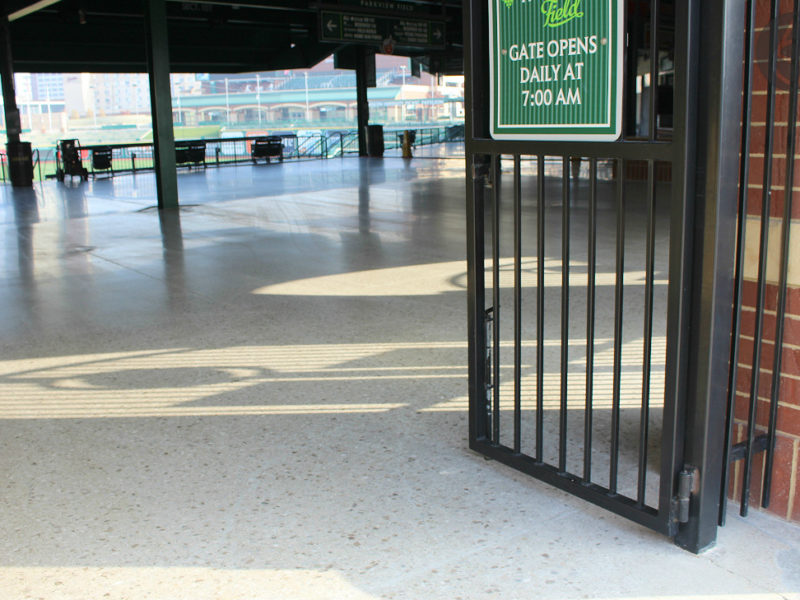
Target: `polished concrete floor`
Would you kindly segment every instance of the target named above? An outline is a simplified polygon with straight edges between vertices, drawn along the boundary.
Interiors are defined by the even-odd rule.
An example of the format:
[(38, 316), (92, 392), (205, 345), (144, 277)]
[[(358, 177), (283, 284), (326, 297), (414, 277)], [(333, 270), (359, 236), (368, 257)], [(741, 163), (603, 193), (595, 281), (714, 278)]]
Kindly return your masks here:
[(179, 177), (182, 211), (161, 216), (155, 209), (152, 174), (61, 185), (51, 181), (24, 192), (2, 187), (0, 211), (0, 599), (365, 599), (384, 598), (721, 599), (800, 598), (800, 529), (757, 513), (744, 521), (731, 514), (715, 549), (697, 558), (655, 534), (468, 451), (466, 436), (466, 319), (463, 161), (430, 159), (351, 159), (186, 172)]

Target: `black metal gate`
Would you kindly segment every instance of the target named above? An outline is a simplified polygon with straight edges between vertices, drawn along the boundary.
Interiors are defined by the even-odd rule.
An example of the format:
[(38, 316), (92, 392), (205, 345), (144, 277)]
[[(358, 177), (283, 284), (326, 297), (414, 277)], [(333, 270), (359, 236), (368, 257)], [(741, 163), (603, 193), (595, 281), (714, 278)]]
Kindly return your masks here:
[(625, 4), (626, 39), (622, 138), (616, 142), (541, 142), (492, 140), (488, 134), (488, 3), (484, 0), (465, 0), (465, 70), (467, 74), (467, 177), (470, 375), (470, 446), (477, 451), (676, 539), (681, 546), (696, 552), (714, 544), (723, 468), (727, 371), (730, 345), (732, 242), (735, 237), (739, 127), (742, 81), (744, 1), (708, 0), (628, 0)]

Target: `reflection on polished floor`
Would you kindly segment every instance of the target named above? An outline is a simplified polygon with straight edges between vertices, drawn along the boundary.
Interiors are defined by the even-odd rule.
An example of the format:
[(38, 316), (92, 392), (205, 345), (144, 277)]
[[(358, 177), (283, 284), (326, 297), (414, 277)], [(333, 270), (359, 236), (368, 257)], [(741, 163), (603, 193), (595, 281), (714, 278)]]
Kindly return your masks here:
[[(181, 211), (160, 215), (155, 209), (153, 175), (124, 176), (65, 186), (51, 181), (26, 191), (0, 188), (0, 516), (0, 599), (123, 599), (576, 598), (795, 598), (800, 590), (798, 530), (756, 514), (746, 522), (730, 516), (717, 549), (699, 558), (682, 552), (660, 537), (470, 452), (466, 440), (466, 318), (463, 160), (348, 159), (215, 169), (180, 174)], [(757, 555), (741, 552), (741, 546), (761, 548)]]

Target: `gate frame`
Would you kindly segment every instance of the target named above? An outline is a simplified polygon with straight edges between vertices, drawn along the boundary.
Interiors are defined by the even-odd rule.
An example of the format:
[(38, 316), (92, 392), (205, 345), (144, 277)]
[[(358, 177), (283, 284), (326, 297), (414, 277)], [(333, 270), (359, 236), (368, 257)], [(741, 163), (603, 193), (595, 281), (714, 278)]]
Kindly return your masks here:
[[(463, 0), (466, 136), (469, 380), (469, 448), (673, 538), (680, 547), (698, 553), (714, 545), (724, 469), (725, 420), (731, 336), (734, 254), (729, 248), (736, 235), (740, 128), (729, 126), (741, 120), (745, 0), (675, 0), (675, 42), (674, 135), (671, 141), (559, 142), (500, 141), (489, 138), (489, 84), (488, 0)], [(669, 259), (666, 380), (659, 507), (655, 512), (559, 471), (555, 468), (491, 442), (484, 409), (485, 369), (484, 195), (485, 181), (493, 175), (482, 156), (526, 154), (650, 159), (672, 162), (673, 181)], [(678, 523), (678, 485), (691, 485), (687, 522)], [(500, 161), (492, 159), (493, 171)]]

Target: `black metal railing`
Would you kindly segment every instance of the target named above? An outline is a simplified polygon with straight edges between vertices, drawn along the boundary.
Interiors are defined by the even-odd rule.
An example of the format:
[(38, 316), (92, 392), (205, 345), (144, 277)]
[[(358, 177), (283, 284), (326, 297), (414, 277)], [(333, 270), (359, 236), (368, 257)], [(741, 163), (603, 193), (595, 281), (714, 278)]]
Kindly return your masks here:
[(464, 142), (464, 127), (462, 126), (428, 127), (411, 129), (393, 130), (387, 131), (385, 138), (385, 149), (389, 149), (402, 148), (403, 141), (403, 137), (406, 131), (411, 132), (413, 140), (412, 147), (431, 145), (447, 142)]
[(39, 149), (34, 149), (32, 153), (33, 163), (33, 168), (35, 172), (38, 172), (38, 180), (42, 182), (42, 168), (41, 157)]
[[(250, 162), (254, 160), (251, 150), (257, 140), (262, 140), (264, 136), (239, 137), (176, 141), (176, 162), (178, 167), (195, 168), (216, 167)], [(92, 176), (132, 173), (154, 169), (154, 158), (153, 143), (135, 143), (86, 145), (78, 147), (80, 157)], [(294, 133), (278, 134), (283, 148), (282, 160), (326, 159), (358, 155), (358, 136), (356, 131), (348, 130), (305, 135)], [(426, 128), (416, 130), (416, 145), (426, 145), (463, 139), (463, 126)], [(58, 166), (58, 148), (43, 148), (36, 151), (39, 179), (57, 176)], [(5, 170), (6, 164), (4, 153), (2, 159), (2, 181), (6, 180)], [(96, 160), (103, 157), (109, 151), (111, 156), (108, 160)], [(391, 134), (388, 139), (393, 140)]]
[[(79, 157), (92, 176), (132, 173), (154, 169), (154, 157), (153, 144), (146, 142), (86, 145), (78, 147)], [(239, 137), (176, 141), (176, 162), (178, 167), (193, 168), (247, 163), (255, 159), (251, 150), (257, 140), (262, 140), (264, 136)], [(359, 152), (357, 131), (352, 130), (342, 131), (327, 131), (317, 134), (300, 135), (296, 133), (278, 134), (283, 148), (282, 160), (324, 159), (349, 156), (357, 156)], [(464, 141), (464, 126), (459, 125), (413, 129), (416, 147), (454, 141)], [(36, 148), (34, 152), (34, 171), (38, 180), (56, 177), (59, 169), (59, 148)], [(386, 149), (402, 147), (402, 131), (389, 131), (386, 137)], [(0, 181), (6, 182), (8, 162), (6, 154), (0, 151)]]

